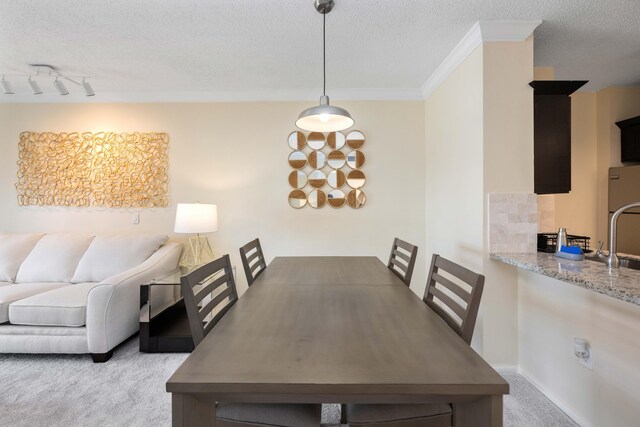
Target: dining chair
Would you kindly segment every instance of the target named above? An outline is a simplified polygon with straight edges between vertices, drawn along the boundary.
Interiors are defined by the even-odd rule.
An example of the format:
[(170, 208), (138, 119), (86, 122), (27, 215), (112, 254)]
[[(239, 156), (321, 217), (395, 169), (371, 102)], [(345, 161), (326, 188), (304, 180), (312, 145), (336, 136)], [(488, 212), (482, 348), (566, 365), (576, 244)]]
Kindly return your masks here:
[[(238, 296), (229, 255), (227, 254), (181, 277), (181, 288), (183, 296), (195, 347), (197, 347), (231, 307), (237, 302)], [(218, 402), (216, 406), (216, 425), (223, 427), (245, 427), (268, 426), (291, 427), (320, 427), (321, 415), (321, 405), (305, 404), (264, 404), (242, 403), (224, 403)]]
[[(423, 301), (451, 327), (466, 343), (470, 344), (474, 329), (481, 297), (484, 285), (484, 276), (473, 272), (434, 253), (432, 260)], [(351, 427), (389, 427), (393, 426), (412, 427), (450, 427), (453, 422), (453, 410), (451, 404), (377, 404), (373, 405), (355, 404), (342, 405), (343, 414), (342, 421), (348, 422)]]
[(398, 238), (394, 238), (393, 244), (388, 264), (388, 268), (393, 272), (408, 286), (410, 286), (410, 284), (417, 256), (418, 247), (413, 245)]
[(249, 287), (257, 278), (266, 268), (266, 264), (260, 242), (258, 238), (255, 239), (240, 248), (240, 255)]

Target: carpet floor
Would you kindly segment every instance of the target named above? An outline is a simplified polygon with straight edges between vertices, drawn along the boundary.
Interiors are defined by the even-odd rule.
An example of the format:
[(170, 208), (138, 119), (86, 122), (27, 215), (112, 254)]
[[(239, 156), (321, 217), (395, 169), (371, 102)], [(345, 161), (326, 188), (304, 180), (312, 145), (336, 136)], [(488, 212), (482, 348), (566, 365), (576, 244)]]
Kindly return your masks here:
[[(25, 355), (0, 354), (0, 426), (62, 427), (79, 426), (170, 426), (170, 395), (164, 391), (166, 381), (188, 355), (184, 354), (146, 354), (138, 352), (138, 339), (134, 337), (117, 348), (112, 359), (104, 364), (93, 364), (88, 355)], [(511, 394), (505, 397), (504, 404), (505, 426), (530, 427), (576, 427), (575, 423), (520, 375), (505, 373), (504, 378), (511, 384)], [(339, 426), (339, 405), (323, 405), (323, 426)]]

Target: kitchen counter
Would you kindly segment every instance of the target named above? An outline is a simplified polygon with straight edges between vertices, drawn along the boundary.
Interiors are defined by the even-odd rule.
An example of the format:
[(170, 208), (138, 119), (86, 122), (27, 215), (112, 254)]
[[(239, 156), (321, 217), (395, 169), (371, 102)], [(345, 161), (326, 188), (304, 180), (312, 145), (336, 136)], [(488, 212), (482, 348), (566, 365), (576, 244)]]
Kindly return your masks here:
[(531, 271), (615, 298), (635, 304), (640, 306), (640, 271), (626, 268), (609, 269), (605, 264), (589, 260), (575, 261), (559, 258), (550, 253), (536, 252), (538, 253), (492, 253), (489, 258), (523, 269)]

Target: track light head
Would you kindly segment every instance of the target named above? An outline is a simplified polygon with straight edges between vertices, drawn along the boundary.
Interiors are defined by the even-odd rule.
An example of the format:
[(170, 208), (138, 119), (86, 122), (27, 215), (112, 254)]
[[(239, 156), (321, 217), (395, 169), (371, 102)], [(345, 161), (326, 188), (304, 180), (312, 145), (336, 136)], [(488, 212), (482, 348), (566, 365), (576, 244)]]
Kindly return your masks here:
[(83, 78), (81, 85), (87, 97), (96, 95), (92, 87), (89, 82), (85, 82), (87, 81)]
[(69, 93), (66, 87), (62, 81), (61, 82), (57, 76), (56, 79), (54, 81), (54, 85), (59, 94), (63, 96), (66, 95), (70, 94)]
[(32, 90), (34, 95), (38, 95), (43, 93), (37, 81), (33, 80), (32, 80), (31, 76), (29, 76), (28, 81), (28, 83)]
[(13, 88), (10, 82), (4, 79), (6, 78), (3, 75), (1, 82), (4, 94), (14, 94)]

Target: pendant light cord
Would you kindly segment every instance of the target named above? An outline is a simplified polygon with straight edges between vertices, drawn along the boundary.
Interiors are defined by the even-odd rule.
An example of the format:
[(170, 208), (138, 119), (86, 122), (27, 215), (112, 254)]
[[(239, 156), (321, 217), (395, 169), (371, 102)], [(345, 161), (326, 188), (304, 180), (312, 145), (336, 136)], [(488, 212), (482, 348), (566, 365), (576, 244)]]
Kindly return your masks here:
[(326, 96), (326, 14), (323, 14), (323, 96)]

